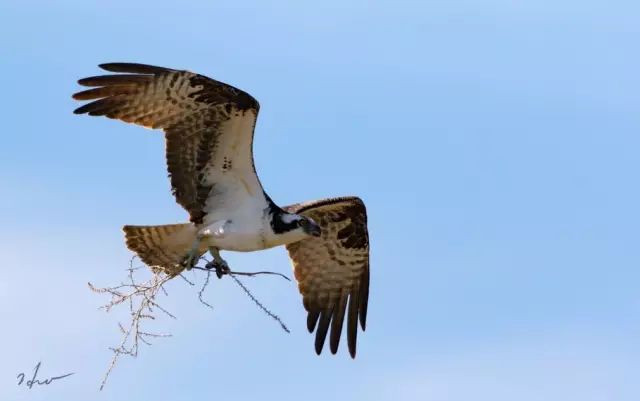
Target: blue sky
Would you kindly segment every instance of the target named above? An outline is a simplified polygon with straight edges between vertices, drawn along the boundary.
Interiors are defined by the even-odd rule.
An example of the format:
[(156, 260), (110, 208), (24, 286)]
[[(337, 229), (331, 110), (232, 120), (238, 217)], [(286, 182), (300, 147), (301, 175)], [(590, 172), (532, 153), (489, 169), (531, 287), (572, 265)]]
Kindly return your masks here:
[[(230, 2), (74, 1), (36, 2), (11, 0), (0, 3), (2, 145), (0, 149), (0, 251), (5, 265), (0, 283), (1, 344), (0, 400), (177, 400), (201, 398), (316, 400), (536, 401), (540, 400), (621, 401), (640, 399), (640, 232), (639, 147), (640, 109), (639, 2), (630, 1), (422, 1)], [(121, 360), (102, 394), (96, 391), (118, 337), (116, 323), (123, 313), (108, 315), (96, 310), (106, 299), (88, 291), (86, 281), (102, 285), (119, 283), (130, 258), (119, 228), (125, 224), (162, 224), (187, 220), (169, 193), (161, 134), (105, 119), (73, 116), (75, 80), (99, 73), (96, 64), (113, 61), (141, 62), (197, 71), (247, 90), (262, 103), (255, 139), (256, 166), (267, 192), (280, 204), (355, 193), (364, 199), (369, 211), (372, 277), (367, 332), (359, 336), (358, 358), (352, 361), (343, 347), (337, 355), (315, 355), (296, 285), (272, 278), (245, 280), (255, 294), (293, 329), (288, 336), (254, 306), (229, 279), (214, 282), (207, 293), (213, 312), (198, 304), (196, 290), (180, 282), (171, 283), (165, 305), (179, 320), (161, 319), (154, 327), (175, 335), (143, 350), (138, 360)], [(291, 273), (284, 248), (249, 254), (224, 254), (236, 270), (265, 269)], [(41, 359), (43, 377), (76, 372), (73, 377), (31, 391), (15, 385), (17, 373), (28, 371)]]

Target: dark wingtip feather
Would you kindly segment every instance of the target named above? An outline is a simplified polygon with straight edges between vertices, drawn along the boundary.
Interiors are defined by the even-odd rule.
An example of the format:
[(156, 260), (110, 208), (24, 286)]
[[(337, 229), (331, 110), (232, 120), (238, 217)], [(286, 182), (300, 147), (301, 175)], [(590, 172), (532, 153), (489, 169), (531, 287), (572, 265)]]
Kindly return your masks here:
[(307, 318), (307, 328), (310, 334), (313, 332), (316, 326), (319, 316), (319, 312), (315, 311), (316, 312), (309, 312)]
[(366, 269), (363, 273), (360, 284), (360, 289), (359, 298), (360, 302), (359, 309), (359, 317), (360, 325), (363, 331), (367, 330), (366, 329), (366, 322), (369, 292), (370, 276), (368, 265)]
[(136, 63), (130, 63), (116, 62), (114, 63), (107, 63), (99, 64), (99, 68), (112, 72), (132, 73), (147, 74), (153, 74), (165, 72), (176, 71), (168, 68), (144, 64)]
[(104, 114), (103, 111), (113, 104), (113, 102), (110, 102), (108, 98), (94, 101), (86, 104), (74, 110), (74, 114), (81, 114), (88, 113), (91, 115), (100, 115)]
[(358, 320), (359, 302), (358, 294), (360, 290), (357, 288), (353, 288), (351, 292), (349, 297), (349, 301), (347, 321), (347, 339), (349, 351), (352, 358), (355, 358), (356, 353), (357, 333)]
[(75, 114), (83, 114), (87, 113), (88, 109), (85, 107), (88, 105), (84, 105), (77, 108), (72, 112)]
[(331, 318), (332, 312), (331, 310), (323, 310), (321, 314), (319, 322), (316, 333), (315, 344), (315, 350), (318, 355), (320, 355), (323, 348), (326, 337), (328, 331)]
[(75, 100), (82, 100), (82, 94), (84, 91), (82, 92), (78, 92), (73, 94), (72, 97)]
[(116, 75), (106, 75), (86, 77), (78, 80), (78, 84), (91, 87), (97, 86), (120, 85), (141, 85), (153, 81), (154, 77), (150, 75), (130, 74), (118, 74)]
[(336, 354), (339, 347), (339, 345), (347, 302), (348, 294), (344, 289), (338, 301), (334, 308), (331, 324), (330, 339), (330, 349), (332, 354)]
[(79, 92), (75, 93), (72, 97), (76, 100), (89, 100), (110, 97), (110, 96), (127, 95), (135, 94), (137, 90), (135, 87), (129, 86), (120, 86), (116, 85), (114, 86), (110, 86), (94, 88)]
[(348, 341), (348, 347), (350, 355), (352, 359), (355, 359), (356, 355), (356, 343), (357, 331), (356, 333), (353, 337), (353, 341), (351, 342)]

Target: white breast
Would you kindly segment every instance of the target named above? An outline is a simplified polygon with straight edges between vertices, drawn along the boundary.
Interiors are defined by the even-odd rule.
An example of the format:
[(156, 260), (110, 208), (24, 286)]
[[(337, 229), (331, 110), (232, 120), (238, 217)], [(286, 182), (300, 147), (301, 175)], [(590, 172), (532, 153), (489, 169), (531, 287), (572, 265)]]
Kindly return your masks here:
[(255, 112), (250, 110), (246, 112), (232, 111), (237, 114), (224, 123), (223, 131), (227, 133), (220, 137), (217, 146), (219, 152), (207, 173), (205, 182), (213, 186), (204, 210), (207, 213), (200, 228), (200, 234), (206, 234), (209, 245), (225, 250), (244, 251), (265, 249), (265, 230), (271, 228), (265, 225), (264, 211), (268, 205), (261, 186), (253, 169), (251, 150), (251, 134), (255, 120)]
[(245, 196), (237, 199), (237, 203), (227, 205), (222, 208), (218, 208), (212, 213), (206, 216), (200, 232), (206, 235), (206, 240), (210, 246), (225, 250), (242, 251), (253, 251), (268, 248), (265, 237), (271, 230), (269, 223), (265, 218), (264, 210), (267, 206), (266, 201), (261, 202), (260, 198)]

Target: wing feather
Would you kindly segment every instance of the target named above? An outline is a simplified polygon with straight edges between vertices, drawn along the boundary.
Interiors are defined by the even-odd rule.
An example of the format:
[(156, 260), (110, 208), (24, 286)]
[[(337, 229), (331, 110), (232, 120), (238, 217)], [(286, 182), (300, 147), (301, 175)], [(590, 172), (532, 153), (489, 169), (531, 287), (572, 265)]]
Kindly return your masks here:
[(307, 320), (307, 327), (309, 332), (311, 333), (314, 331), (320, 315), (320, 311), (311, 311), (308, 313)]
[(337, 352), (341, 335), (344, 318), (348, 299), (348, 292), (343, 288), (338, 303), (334, 307), (331, 325), (330, 340), (330, 349), (333, 354)]
[(171, 72), (175, 72), (178, 71), (170, 68), (154, 66), (145, 64), (135, 63), (130, 63), (116, 62), (114, 63), (104, 63), (99, 65), (99, 67), (107, 71), (112, 72), (132, 73), (141, 74), (155, 74)]
[(97, 99), (114, 96), (121, 95), (135, 95), (139, 89), (134, 85), (114, 85), (110, 86), (95, 88), (76, 93), (72, 96), (76, 100), (88, 100)]
[(321, 311), (320, 318), (317, 329), (316, 333), (315, 342), (315, 350), (318, 355), (320, 354), (323, 348), (325, 340), (331, 321), (331, 317), (332, 311), (326, 308)]
[(106, 75), (89, 77), (78, 80), (78, 84), (90, 87), (101, 86), (132, 85), (142, 85), (147, 84), (153, 81), (154, 77), (151, 75), (125, 74), (121, 74), (117, 75)]
[(352, 356), (356, 355), (357, 333), (358, 335), (357, 326), (358, 320), (359, 300), (357, 288), (352, 288), (349, 301), (349, 306), (347, 326), (347, 341), (349, 350)]
[(366, 318), (369, 290), (369, 248), (365, 205), (358, 197), (342, 197), (293, 205), (283, 208), (288, 212), (301, 214), (313, 219), (321, 226), (322, 234), (320, 238), (310, 238), (286, 246), (294, 267), (294, 271), (303, 299), (303, 304), (308, 313), (307, 327), (311, 333), (316, 329), (315, 346), (316, 352), (320, 354), (328, 333), (331, 352), (336, 353), (339, 345), (345, 314), (347, 319), (346, 335), (349, 351), (353, 358), (356, 354), (357, 327), (359, 320), (363, 331), (366, 326)]
[(255, 172), (252, 149), (253, 133), (259, 108), (258, 102), (247, 93), (224, 83), (187, 71), (134, 63), (108, 63), (99, 65), (104, 70), (120, 74), (89, 77), (79, 80), (79, 84), (93, 88), (73, 94), (74, 99), (92, 101), (76, 109), (74, 113), (108, 117), (152, 128), (160, 128), (165, 131), (167, 164), (173, 192), (177, 202), (188, 211), (192, 222), (201, 223), (206, 215), (218, 205), (233, 203), (212, 199), (212, 189), (217, 186), (216, 196), (234, 199), (242, 189), (252, 195), (263, 194), (262, 188)]

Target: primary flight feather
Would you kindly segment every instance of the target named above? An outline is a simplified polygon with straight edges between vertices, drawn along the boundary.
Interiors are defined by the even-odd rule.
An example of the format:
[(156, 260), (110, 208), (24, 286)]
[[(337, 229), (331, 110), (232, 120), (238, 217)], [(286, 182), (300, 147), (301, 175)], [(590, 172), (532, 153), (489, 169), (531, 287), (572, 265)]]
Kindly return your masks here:
[(358, 320), (365, 330), (369, 284), (369, 247), (365, 205), (358, 197), (339, 197), (280, 207), (275, 204), (263, 189), (255, 170), (253, 159), (253, 135), (259, 108), (258, 102), (246, 92), (207, 77), (187, 71), (132, 63), (111, 63), (99, 65), (103, 69), (116, 74), (91, 77), (78, 80), (79, 84), (94, 88), (73, 94), (75, 100), (92, 100), (77, 109), (75, 113), (109, 117), (155, 129), (159, 128), (165, 132), (167, 165), (173, 193), (177, 201), (190, 215), (190, 223), (153, 226), (124, 226), (127, 247), (153, 269), (175, 276), (186, 268), (191, 268), (207, 250), (214, 258), (213, 267), (229, 269), (218, 251), (257, 251), (284, 244), (289, 252), (308, 316), (307, 325), (310, 332), (316, 331), (315, 350), (320, 355), (328, 333), (331, 353), (337, 352), (345, 314), (347, 318), (347, 341), (351, 356), (355, 357)]

